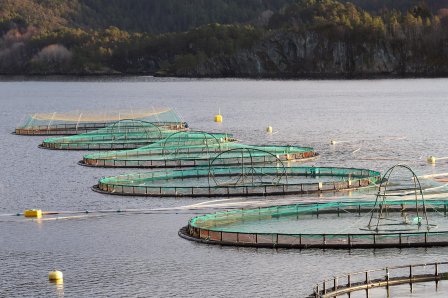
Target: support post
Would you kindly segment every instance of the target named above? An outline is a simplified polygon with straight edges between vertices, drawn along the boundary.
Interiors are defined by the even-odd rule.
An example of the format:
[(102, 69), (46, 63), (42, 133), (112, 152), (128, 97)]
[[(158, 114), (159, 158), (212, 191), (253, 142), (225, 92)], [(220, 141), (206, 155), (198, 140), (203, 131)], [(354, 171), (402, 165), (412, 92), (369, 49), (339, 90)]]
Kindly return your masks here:
[(389, 287), (389, 270), (386, 266), (386, 276), (385, 276), (387, 284), (387, 287)]

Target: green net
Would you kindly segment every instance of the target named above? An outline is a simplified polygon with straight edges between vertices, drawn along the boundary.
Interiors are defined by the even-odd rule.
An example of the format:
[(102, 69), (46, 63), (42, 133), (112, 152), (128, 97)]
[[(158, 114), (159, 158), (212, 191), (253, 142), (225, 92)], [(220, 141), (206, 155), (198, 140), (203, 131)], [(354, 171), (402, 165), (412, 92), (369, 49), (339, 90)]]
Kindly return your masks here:
[[(276, 219), (293, 215), (307, 214), (330, 213), (345, 213), (355, 213), (370, 211), (375, 207), (375, 201), (362, 201), (351, 199), (353, 201), (338, 201), (326, 203), (303, 203), (278, 206), (265, 207), (253, 209), (241, 209), (217, 212), (215, 213), (198, 216), (190, 220), (190, 224), (194, 227), (215, 230), (223, 229), (227, 226), (236, 222), (266, 219)], [(396, 207), (395, 211), (403, 209), (403, 205), (411, 205), (415, 202), (408, 200), (392, 200), (387, 203), (392, 207)], [(438, 208), (442, 213), (448, 204), (448, 200), (432, 200), (428, 206)], [(232, 230), (235, 232), (239, 232), (239, 230)], [(395, 209), (391, 209), (390, 213)], [(322, 231), (324, 234), (326, 231)]]
[(210, 134), (201, 132), (179, 132), (172, 135), (165, 139), (153, 144), (132, 150), (91, 154), (84, 156), (82, 163), (90, 166), (113, 167), (145, 167), (149, 168), (166, 167), (181, 167), (204, 166), (211, 164), (218, 165), (229, 165), (253, 163), (265, 163), (280, 160), (284, 161), (300, 160), (312, 158), (316, 156), (313, 148), (308, 147), (286, 146), (256, 146), (246, 145), (234, 142), (227, 142), (233, 140), (231, 135)]
[[(429, 230), (417, 228), (413, 231), (405, 232), (396, 231), (375, 233), (361, 229), (375, 205), (375, 201), (340, 201), (327, 203), (299, 204), (258, 208), (254, 209), (225, 211), (198, 216), (190, 220), (188, 226), (181, 232), (191, 237), (210, 242), (224, 243), (234, 245), (244, 245), (268, 247), (325, 248), (358, 248), (381, 247), (408, 247), (419, 246), (448, 245), (448, 226), (446, 220), (448, 200), (431, 200), (427, 210), (433, 214), (434, 221), (439, 223), (438, 229)], [(387, 202), (390, 207), (389, 212), (401, 216), (404, 208), (411, 208), (415, 203), (411, 200), (391, 200)], [(293, 226), (293, 231), (286, 231), (285, 226), (289, 220)], [(354, 225), (356, 229), (352, 230), (347, 229), (347, 225)], [(340, 220), (344, 217), (348, 217), (348, 221)]]
[(277, 195), (296, 194), (354, 189), (374, 185), (380, 178), (378, 172), (364, 169), (315, 167), (283, 166), (280, 161), (277, 166), (263, 166), (248, 165), (220, 167), (216, 166), (206, 167), (199, 167), (183, 170), (174, 170), (156, 171), (101, 178), (95, 189), (99, 191), (114, 194), (152, 196), (187, 196), (191, 197), (198, 196), (241, 196), (264, 195)]
[(44, 140), (40, 147), (52, 149), (71, 150), (100, 150), (123, 149), (132, 149), (154, 143), (166, 138), (178, 131), (165, 129), (150, 122), (138, 120), (122, 120), (112, 124), (105, 128), (77, 135), (63, 137), (51, 138)]
[(96, 113), (85, 111), (76, 111), (61, 113), (57, 112), (51, 113), (39, 113), (27, 115), (25, 121), (15, 129), (15, 134), (34, 135), (73, 135), (101, 129), (121, 120), (139, 120), (152, 123), (166, 129), (178, 130), (188, 127), (186, 123), (182, 121), (178, 115), (174, 110), (167, 108), (156, 109), (152, 108), (147, 110), (136, 110)]

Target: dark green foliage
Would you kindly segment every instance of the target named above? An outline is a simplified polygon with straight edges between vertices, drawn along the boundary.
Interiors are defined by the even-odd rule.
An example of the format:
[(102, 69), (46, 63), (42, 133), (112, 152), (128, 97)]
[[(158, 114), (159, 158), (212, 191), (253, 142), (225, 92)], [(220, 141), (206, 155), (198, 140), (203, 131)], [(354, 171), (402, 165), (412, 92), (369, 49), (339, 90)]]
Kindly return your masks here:
[(299, 0), (297, 3), (286, 7), (279, 13), (273, 15), (268, 26), (272, 29), (276, 29), (293, 30), (301, 32), (310, 30), (317, 31), (322, 34), (331, 39), (341, 40), (350, 39), (354, 40), (359, 38), (368, 41), (374, 39), (382, 38), (386, 32), (386, 28), (383, 19), (378, 16), (373, 16), (367, 12), (360, 9), (351, 3), (343, 3), (332, 0)]
[(156, 33), (161, 32), (184, 31), (203, 25), (213, 23), (231, 24), (236, 23), (243, 23), (255, 21), (264, 10), (277, 10), (287, 3), (293, 2), (293, 0), (177, 0), (160, 0), (156, 1), (142, 0), (79, 0), (82, 5), (84, 11), (89, 17), (86, 23), (89, 27), (98, 28), (105, 28), (112, 25), (130, 31), (142, 31)]
[[(415, 61), (423, 65), (433, 65), (446, 62), (448, 38), (448, 8), (448, 0), (425, 0), (353, 0), (349, 3), (333, 0), (99, 0), (0, 0), (0, 69), (0, 73), (134, 73), (183, 74), (192, 75), (218, 61), (225, 61), (225, 74), (234, 74), (230, 61), (243, 52), (259, 58), (265, 70), (281, 72), (281, 67), (268, 59), (273, 55), (256, 47), (270, 42), (271, 37), (292, 34), (297, 37), (311, 33), (331, 43), (343, 43), (348, 45), (345, 54), (348, 58), (345, 67), (350, 70), (354, 66), (353, 55), (369, 46), (387, 49), (401, 61)], [(297, 71), (312, 62), (301, 60), (296, 57), (293, 64), (286, 66), (287, 71)], [(323, 44), (319, 47), (315, 57), (331, 55)], [(291, 45), (287, 51), (297, 57), (297, 46)], [(284, 64), (291, 63), (281, 50), (276, 50), (279, 56), (283, 56)]]
[(428, 8), (434, 15), (439, 9), (448, 7), (448, 0), (351, 0), (352, 3), (362, 8), (371, 12), (377, 13), (389, 10), (398, 10), (402, 12), (406, 12), (415, 7), (419, 6)]
[(155, 33), (179, 31), (186, 31), (204, 25), (213, 23), (230, 24), (262, 23), (261, 17), (263, 12), (268, 10), (276, 11), (286, 4), (294, 2), (293, 0), (154, 0), (0, 0), (0, 23), (4, 15), (6, 21), (18, 21), (15, 25), (23, 25), (22, 19), (28, 25), (43, 27), (49, 29), (61, 25), (71, 27), (78, 27), (99, 30), (114, 26), (126, 31)]

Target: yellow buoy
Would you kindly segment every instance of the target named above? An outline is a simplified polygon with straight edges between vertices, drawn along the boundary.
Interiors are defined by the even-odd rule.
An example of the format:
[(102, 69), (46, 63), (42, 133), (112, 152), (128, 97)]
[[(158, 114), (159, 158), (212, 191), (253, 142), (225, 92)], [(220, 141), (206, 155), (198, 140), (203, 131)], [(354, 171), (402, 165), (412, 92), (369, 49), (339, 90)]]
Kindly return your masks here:
[(24, 215), (25, 217), (40, 218), (42, 217), (42, 210), (38, 209), (29, 209), (24, 211)]
[(214, 120), (215, 122), (220, 123), (224, 120), (223, 119), (222, 115), (218, 114), (216, 116), (215, 114)]
[(218, 113), (219, 114), (215, 115), (214, 120), (214, 122), (219, 123), (221, 123), (223, 120), (223, 118), (220, 112), (220, 109), (218, 109)]
[(267, 134), (268, 133), (272, 133), (273, 131), (273, 130), (272, 126), (268, 126), (266, 129)]
[(56, 271), (57, 270), (53, 271), (50, 271), (48, 275), (49, 280), (52, 281), (62, 281), (63, 279), (63, 273), (60, 271)]
[(435, 164), (436, 162), (436, 157), (432, 156), (429, 156), (427, 159), (428, 162), (432, 164)]

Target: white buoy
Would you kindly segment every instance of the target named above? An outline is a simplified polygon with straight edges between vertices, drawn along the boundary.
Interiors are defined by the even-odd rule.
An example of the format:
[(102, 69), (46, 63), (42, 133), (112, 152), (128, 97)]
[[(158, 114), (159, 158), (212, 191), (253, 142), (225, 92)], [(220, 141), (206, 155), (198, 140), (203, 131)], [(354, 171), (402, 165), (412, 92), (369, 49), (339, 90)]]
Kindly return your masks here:
[(266, 131), (268, 133), (272, 133), (273, 131), (273, 130), (272, 126), (267, 126)]
[(336, 143), (336, 141), (335, 140), (331, 140), (330, 143), (331, 145), (335, 145)]
[(48, 275), (49, 280), (52, 281), (62, 281), (63, 279), (63, 273), (61, 271), (53, 270), (55, 271), (50, 271)]

